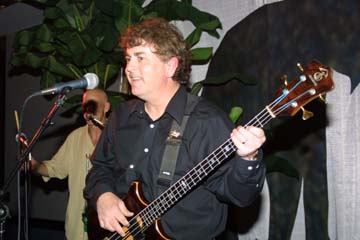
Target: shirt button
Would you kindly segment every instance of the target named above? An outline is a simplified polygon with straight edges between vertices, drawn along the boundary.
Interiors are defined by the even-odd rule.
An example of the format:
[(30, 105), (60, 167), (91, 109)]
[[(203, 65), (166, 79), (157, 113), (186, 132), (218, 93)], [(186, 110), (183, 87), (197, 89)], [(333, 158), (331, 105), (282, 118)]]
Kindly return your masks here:
[(259, 187), (259, 184), (256, 184), (256, 187)]
[(254, 168), (252, 166), (248, 166), (248, 170), (250, 171)]
[(134, 167), (134, 165), (132, 164), (128, 167), (131, 169), (135, 168)]
[(150, 149), (146, 148), (144, 150), (145, 153), (149, 152), (149, 150)]
[(154, 128), (156, 126), (154, 124), (150, 124), (150, 128)]

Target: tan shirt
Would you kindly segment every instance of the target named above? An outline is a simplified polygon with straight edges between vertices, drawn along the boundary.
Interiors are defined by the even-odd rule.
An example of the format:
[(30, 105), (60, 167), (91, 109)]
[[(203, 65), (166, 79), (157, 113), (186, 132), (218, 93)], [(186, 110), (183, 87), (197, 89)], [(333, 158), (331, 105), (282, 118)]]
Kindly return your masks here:
[[(88, 171), (91, 166), (89, 158), (93, 152), (94, 148), (88, 133), (88, 126), (86, 125), (77, 129), (70, 133), (70, 134), (58, 151), (50, 161), (43, 161), (47, 168), (50, 178), (56, 178), (63, 179), (68, 177), (69, 195), (65, 223), (65, 228), (66, 238), (69, 240), (87, 240), (87, 234), (84, 230), (84, 225), (82, 219), (82, 213), (84, 212), (85, 202), (83, 195), (83, 189), (85, 186), (85, 179)], [(48, 181), (49, 178), (43, 177), (44, 181)]]

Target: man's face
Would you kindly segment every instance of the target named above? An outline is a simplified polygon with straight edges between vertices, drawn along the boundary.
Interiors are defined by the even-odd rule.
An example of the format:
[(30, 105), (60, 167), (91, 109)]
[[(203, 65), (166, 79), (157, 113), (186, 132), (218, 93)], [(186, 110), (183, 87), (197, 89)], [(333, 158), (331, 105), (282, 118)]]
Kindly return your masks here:
[(161, 60), (154, 52), (154, 48), (148, 44), (144, 44), (136, 47), (126, 49), (126, 57), (127, 63), (125, 71), (131, 87), (132, 94), (146, 101), (148, 101), (161, 94), (162, 90), (165, 86), (167, 81), (166, 81), (169, 77), (166, 71), (166, 63)]

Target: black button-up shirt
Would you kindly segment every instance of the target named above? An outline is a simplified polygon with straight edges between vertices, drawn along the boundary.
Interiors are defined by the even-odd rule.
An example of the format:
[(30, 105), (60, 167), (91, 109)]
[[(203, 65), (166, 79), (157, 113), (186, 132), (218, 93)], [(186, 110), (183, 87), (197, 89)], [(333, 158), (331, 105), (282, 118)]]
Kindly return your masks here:
[[(148, 202), (153, 201), (165, 188), (157, 183), (165, 145), (165, 141), (168, 136), (173, 119), (180, 124), (183, 118), (186, 105), (187, 94), (185, 89), (181, 87), (169, 103), (164, 114), (153, 122), (144, 110), (144, 102), (138, 99), (129, 101), (122, 104), (112, 113), (94, 152), (93, 159), (93, 166), (88, 175), (84, 193), (86, 198), (90, 200), (90, 205), (94, 206), (97, 199), (103, 192), (112, 192), (122, 198), (127, 194), (131, 182), (136, 181), (142, 182), (142, 191)], [(167, 235), (174, 239), (212, 239), (224, 230), (227, 217), (227, 203), (232, 203), (242, 207), (251, 203), (262, 189), (265, 175), (265, 168), (262, 161), (245, 161), (234, 153), (221, 167), (217, 169), (165, 213), (161, 218), (162, 225)], [(190, 116), (184, 134), (183, 134), (173, 181), (174, 182), (190, 171), (193, 167), (229, 138), (233, 125), (225, 113), (201, 98)]]

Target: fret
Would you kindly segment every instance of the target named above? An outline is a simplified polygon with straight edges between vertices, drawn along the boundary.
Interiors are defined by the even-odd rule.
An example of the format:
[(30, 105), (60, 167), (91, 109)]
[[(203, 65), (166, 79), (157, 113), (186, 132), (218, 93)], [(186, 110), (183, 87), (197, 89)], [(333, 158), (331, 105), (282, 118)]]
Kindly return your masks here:
[(169, 202), (168, 204), (167, 196), (163, 195), (160, 196), (161, 202), (160, 200), (160, 205), (162, 205), (162, 208), (166, 209), (170, 207)]
[(255, 120), (253, 121), (255, 121), (259, 124), (256, 126), (260, 126), (262, 129), (264, 126), (260, 120), (256, 115), (253, 119)]
[(214, 164), (215, 166), (216, 160), (217, 159), (212, 158), (208, 161), (210, 168), (211, 166), (211, 170), (212, 170), (215, 168)]
[(211, 168), (210, 162), (209, 161), (205, 161), (207, 162), (204, 162), (204, 169), (208, 174), (210, 172), (209, 168)]
[(223, 154), (223, 147), (221, 146), (215, 150), (214, 153), (215, 153), (213, 159), (214, 157), (216, 161), (219, 157), (220, 156)]
[(160, 214), (158, 210), (158, 202), (156, 202), (152, 207), (152, 212), (151, 210), (154, 219), (155, 219), (158, 217), (156, 216), (160, 216)]
[(204, 160), (202, 161), (206, 161), (207, 160), (209, 162), (214, 158), (216, 157), (216, 150), (219, 150), (217, 149), (214, 151)]
[(224, 155), (225, 153), (226, 157), (230, 156), (233, 152), (233, 148), (232, 150), (231, 145), (227, 145), (223, 148), (224, 152)]
[[(151, 216), (148, 211), (149, 209), (145, 208), (144, 211), (143, 211), (139, 214), (138, 215), (142, 221), (145, 226), (149, 226), (151, 225), (153, 221), (151, 217), (150, 219)], [(147, 211), (145, 211), (146, 209)]]
[[(203, 165), (201, 164), (197, 165), (194, 169), (195, 173), (196, 172), (199, 179), (200, 180), (207, 175), (207, 172), (203, 169)], [(203, 174), (203, 177), (201, 177), (201, 174)]]
[(159, 218), (169, 207), (169, 205), (167, 203), (163, 202), (161, 202), (160, 207), (161, 212), (160, 210), (161, 213), (159, 217), (158, 215)]
[(169, 208), (175, 201), (173, 201), (173, 199), (177, 199), (176, 198), (173, 192), (172, 193), (172, 189), (169, 189), (167, 196), (166, 194), (168, 201), (170, 202), (169, 206), (170, 204)]
[(181, 196), (185, 194), (187, 192), (185, 188), (183, 188), (182, 183), (183, 178), (182, 178), (176, 183), (175, 187), (177, 188), (178, 192)]
[(221, 157), (217, 159), (219, 163), (221, 163), (221, 159), (223, 159), (227, 157), (228, 156), (226, 151), (226, 147), (222, 147), (221, 150)]
[(185, 181), (187, 182), (190, 187), (190, 188), (195, 185), (196, 181), (195, 183), (194, 180), (193, 180), (191, 172), (190, 172), (184, 176)]
[[(178, 187), (177, 187), (179, 183), (177, 182), (172, 186), (171, 187), (171, 188), (173, 191), (175, 199), (176, 202), (179, 197), (177, 196), (181, 196), (181, 193), (179, 191)], [(170, 191), (168, 190), (165, 192), (163, 193), (165, 194)]]
[(181, 185), (184, 189), (184, 192), (188, 192), (186, 191), (190, 189), (189, 183), (188, 185), (187, 181), (183, 180), (181, 181)]
[(191, 169), (187, 175), (189, 175), (191, 178), (191, 182), (192, 180), (193, 185), (197, 185), (196, 184), (200, 179), (201, 181), (201, 176), (200, 178), (198, 171), (197, 173), (196, 169)]

